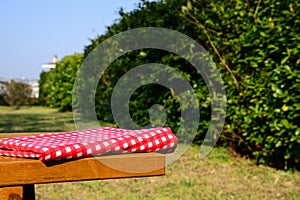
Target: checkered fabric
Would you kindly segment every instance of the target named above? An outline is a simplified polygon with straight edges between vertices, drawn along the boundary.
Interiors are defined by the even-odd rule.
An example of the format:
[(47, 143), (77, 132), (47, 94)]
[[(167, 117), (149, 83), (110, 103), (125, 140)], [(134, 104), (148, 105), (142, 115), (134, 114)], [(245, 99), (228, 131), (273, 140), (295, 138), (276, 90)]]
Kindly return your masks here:
[(35, 158), (44, 161), (81, 158), (112, 153), (155, 152), (170, 153), (175, 150), (178, 140), (169, 127), (148, 129), (132, 130), (122, 129), (110, 127), (101, 127), (97, 128), (77, 131), (56, 133), (41, 134), (32, 136), (25, 136), (13, 138), (0, 139), (0, 155), (18, 157)]

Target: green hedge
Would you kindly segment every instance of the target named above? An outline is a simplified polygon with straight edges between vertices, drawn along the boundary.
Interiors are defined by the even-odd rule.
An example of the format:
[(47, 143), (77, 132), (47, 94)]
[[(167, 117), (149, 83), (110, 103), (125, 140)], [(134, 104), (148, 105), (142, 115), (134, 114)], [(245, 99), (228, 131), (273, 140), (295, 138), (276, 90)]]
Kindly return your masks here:
[(72, 103), (73, 85), (79, 68), (80, 68), (83, 58), (82, 54), (75, 53), (75, 54), (69, 56), (65, 56), (62, 60), (57, 63), (55, 68), (47, 72), (43, 72), (40, 74), (39, 87), (40, 88), (39, 93), (39, 100), (42, 105), (44, 105), (55, 108), (58, 108), (59, 111), (72, 111)]
[[(129, 29), (140, 27), (164, 27), (184, 33), (196, 40), (211, 53), (212, 57), (217, 64), (223, 78), (228, 99), (226, 121), (221, 140), (224, 144), (229, 145), (236, 153), (256, 159), (258, 163), (266, 164), (280, 169), (299, 168), (300, 154), (300, 97), (299, 93), (300, 83), (299, 67), (300, 61), (299, 51), (300, 47), (300, 1), (252, 0), (254, 1), (216, 0), (190, 1), (181, 0), (166, 0), (162, 2), (152, 2), (142, 1), (134, 12), (126, 13), (120, 11), (121, 18), (115, 24), (108, 28), (105, 34), (91, 41), (90, 45), (85, 48), (85, 57), (100, 43), (111, 36)], [(133, 67), (142, 64), (153, 62), (169, 65), (183, 74), (193, 87), (200, 103), (201, 117), (196, 142), (200, 142), (207, 130), (210, 120), (210, 102), (208, 90), (201, 76), (191, 69), (189, 63), (175, 55), (166, 52), (155, 50), (143, 49), (128, 53), (110, 65), (101, 78), (96, 95), (96, 112), (99, 119), (113, 122), (110, 104), (111, 96), (114, 86), (120, 77)], [(140, 125), (146, 125), (149, 121), (149, 108), (154, 104), (159, 103), (165, 106), (168, 116), (167, 125), (174, 129), (178, 128), (180, 121), (180, 111), (178, 103), (171, 90), (155, 85), (147, 85), (134, 92), (129, 107), (133, 119)], [(60, 102), (62, 98), (55, 98), (56, 103)], [(52, 98), (60, 96), (55, 93)], [(62, 78), (56, 77), (58, 82)]]
[[(102, 76), (96, 94), (96, 112), (99, 119), (107, 121), (114, 122), (111, 110), (111, 96), (115, 85), (121, 76), (134, 67), (146, 63), (158, 63), (173, 67), (185, 77), (195, 89), (195, 92), (200, 102), (200, 114), (202, 119), (199, 123), (199, 129), (197, 138), (202, 138), (206, 132), (209, 124), (210, 112), (210, 106), (208, 90), (202, 78), (188, 62), (176, 55), (160, 50), (141, 49), (127, 53), (111, 64)], [(178, 0), (171, 3), (155, 2), (150, 3), (144, 0), (133, 12), (125, 13), (121, 10), (120, 12), (121, 20), (108, 28), (107, 33), (93, 40), (91, 45), (85, 47), (85, 56), (88, 56), (93, 49), (103, 41), (109, 37), (132, 28), (145, 27), (164, 27), (182, 32), (189, 32), (188, 36), (196, 36), (195, 26), (183, 19), (174, 7), (179, 8), (186, 1)], [(160, 104), (164, 106), (168, 116), (166, 125), (176, 131), (180, 125), (181, 116), (180, 115), (181, 110), (179, 104), (171, 90), (157, 85), (154, 84), (150, 85), (146, 85), (138, 89), (132, 96), (129, 105), (130, 114), (134, 122), (141, 126), (150, 124), (149, 109), (153, 104)]]
[[(195, 24), (201, 29), (200, 22), (206, 27), (212, 29), (218, 33), (208, 31), (216, 48), (231, 70), (238, 83), (236, 84), (228, 70), (224, 70), (224, 63), (220, 63), (226, 87), (228, 102), (228, 107), (224, 137), (225, 141), (229, 143), (236, 152), (256, 158), (258, 163), (267, 164), (281, 169), (300, 168), (300, 127), (299, 93), (300, 71), (299, 67), (300, 59), (299, 53), (300, 41), (300, 24), (299, 11), (300, 1), (284, 1), (280, 2), (272, 0), (260, 1), (228, 1), (212, 1), (206, 5), (204, 10), (194, 8), (185, 16), (192, 20), (194, 16), (199, 21)], [(211, 52), (215, 54), (216, 60), (220, 60), (209, 44)]]

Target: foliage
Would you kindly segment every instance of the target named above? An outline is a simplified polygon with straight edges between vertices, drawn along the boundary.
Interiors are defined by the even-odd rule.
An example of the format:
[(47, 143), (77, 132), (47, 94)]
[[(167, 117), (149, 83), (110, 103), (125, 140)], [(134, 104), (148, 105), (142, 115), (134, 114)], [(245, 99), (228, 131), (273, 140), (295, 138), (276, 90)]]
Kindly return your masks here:
[[(144, 0), (138, 5), (137, 9), (129, 13), (120, 12), (121, 18), (108, 28), (106, 33), (91, 41), (90, 45), (85, 48), (85, 58), (98, 45), (106, 39), (120, 32), (139, 27), (164, 27), (184, 33), (199, 42), (209, 52), (218, 66), (225, 84), (228, 102), (227, 107), (226, 123), (223, 132), (222, 141), (230, 146), (236, 153), (256, 158), (257, 162), (283, 169), (294, 168), (300, 168), (300, 98), (299, 93), (300, 83), (299, 68), (300, 60), (299, 53), (300, 35), (299, 0), (294, 1), (256, 0), (252, 1), (218, 0), (189, 1), (185, 0), (168, 0), (156, 2), (148, 2)], [(133, 67), (147, 63), (159, 63), (167, 65), (179, 71), (189, 82), (194, 89), (200, 103), (201, 117), (198, 134), (196, 139), (200, 142), (210, 122), (210, 102), (208, 90), (201, 76), (191, 69), (189, 63), (173, 54), (158, 50), (142, 49), (127, 53), (111, 64), (101, 77), (96, 94), (96, 112), (99, 119), (113, 122), (110, 102), (113, 89), (118, 80)], [(133, 93), (129, 106), (130, 113), (134, 121), (141, 125), (147, 125), (149, 121), (149, 108), (154, 104), (161, 104), (165, 107), (168, 117), (166, 125), (176, 130), (180, 123), (180, 109), (177, 101), (171, 90), (155, 85), (145, 85)], [(50, 97), (60, 102), (61, 98), (54, 98), (54, 92)]]
[[(198, 137), (201, 138), (206, 131), (208, 126), (208, 120), (210, 115), (209, 98), (208, 90), (202, 78), (192, 66), (187, 61), (172, 53), (161, 50), (145, 49), (140, 49), (123, 55), (110, 65), (101, 78), (97, 89), (96, 98), (96, 107), (97, 117), (102, 120), (113, 122), (114, 120), (111, 110), (111, 96), (115, 85), (124, 74), (133, 68), (140, 65), (148, 63), (158, 63), (169, 66), (178, 71), (190, 84), (194, 89), (200, 103), (200, 116), (205, 120), (199, 121), (199, 128)], [(85, 47), (85, 55), (88, 56), (91, 51), (98, 45), (107, 38), (118, 33), (134, 28), (143, 27), (164, 27), (182, 32), (189, 32), (191, 34), (195, 34), (193, 25), (182, 18), (174, 7), (177, 3), (179, 5), (186, 1), (174, 1), (170, 4), (162, 2), (152, 2), (143, 1), (139, 5), (137, 9), (129, 13), (125, 13), (121, 10), (120, 12), (121, 20), (109, 27), (107, 33), (93, 40), (91, 45)], [(182, 109), (179, 104), (178, 100), (171, 89), (155, 84), (146, 84), (135, 91), (131, 97), (128, 108), (132, 119), (135, 123), (141, 126), (145, 126), (150, 123), (149, 110), (152, 105), (159, 104), (163, 106), (168, 117), (165, 125), (171, 127), (176, 133), (180, 125)], [(176, 78), (171, 76), (170, 80), (164, 80), (166, 82)], [(153, 72), (152, 75), (158, 74), (160, 72)], [(130, 126), (126, 128), (135, 128)], [(120, 104), (125, 103), (120, 101)], [(163, 112), (161, 109), (159, 112)]]
[(6, 94), (5, 93), (1, 93), (0, 96), (0, 105), (5, 106), (9, 105), (8, 104), (5, 99)]
[(299, 53), (300, 35), (299, 1), (276, 1), (272, 0), (262, 1), (220, 1), (216, 0), (206, 4), (206, 9), (193, 8), (184, 16), (191, 21), (202, 31), (204, 26), (210, 38), (217, 50), (212, 49), (213, 44), (208, 45), (210, 50), (219, 61), (222, 68), (229, 67), (232, 72), (223, 69), (223, 78), (226, 84), (228, 107), (224, 139), (239, 153), (256, 158), (258, 163), (264, 163), (281, 169), (300, 168), (300, 131), (299, 127), (300, 119), (299, 103), (300, 73), (299, 67), (300, 61)]
[(83, 55), (76, 53), (69, 56), (64, 57), (61, 61), (58, 62), (55, 68), (48, 72), (41, 73), (39, 82), (40, 86), (40, 101), (42, 105), (46, 105), (50, 107), (56, 108), (60, 111), (68, 111), (72, 110), (72, 99), (73, 85), (79, 68), (82, 62)]
[[(299, 91), (299, 79), (297, 66), (300, 62), (299, 57), (299, 1), (288, 1), (278, 2), (273, 0), (263, 1), (235, 1), (231, 0), (223, 1), (216, 0), (206, 1), (182, 1), (171, 0), (155, 3), (151, 3), (144, 1), (139, 5), (138, 9), (130, 13), (119, 12), (122, 17), (119, 22), (108, 28), (106, 35), (98, 38), (86, 49), (86, 55), (97, 45), (107, 37), (132, 28), (149, 26), (164, 27), (182, 32), (195, 39), (207, 49), (218, 63), (225, 83), (228, 101), (228, 109), (224, 131), (223, 140), (230, 145), (236, 152), (256, 158), (259, 163), (263, 163), (280, 168), (287, 168), (299, 166), (300, 155), (299, 142)], [(106, 85), (98, 88), (99, 103), (104, 100), (105, 104), (98, 104), (98, 116), (102, 119), (110, 119), (108, 99), (117, 80), (132, 66), (136, 66), (141, 63), (157, 62), (170, 65), (182, 72), (188, 65), (176, 60), (174, 55), (167, 54), (151, 59), (148, 51), (143, 50), (147, 56), (140, 58), (140, 52), (132, 53), (119, 60), (117, 64), (112, 64), (108, 73), (103, 75)], [(130, 107), (133, 119), (145, 125), (148, 121), (148, 107), (154, 103), (171, 102), (170, 104), (164, 104), (168, 114), (173, 117), (167, 125), (173, 128), (178, 126), (178, 113), (173, 111), (179, 108), (173, 105), (174, 100), (169, 92), (156, 88), (152, 90), (147, 85), (147, 92), (133, 95)], [(198, 85), (195, 89), (201, 103), (201, 109), (205, 105), (209, 108), (209, 102), (207, 102), (207, 92), (202, 79), (198, 77), (192, 72), (188, 70), (190, 85)], [(210, 119), (210, 109), (202, 110), (202, 119), (200, 123), (199, 133), (205, 133)]]
[(47, 97), (47, 96), (50, 90), (49, 85), (48, 74), (51, 74), (48, 72), (43, 71), (42, 73), (41, 71), (39, 82), (39, 101), (40, 105), (47, 106), (51, 103), (49, 101)]
[(5, 101), (9, 104), (7, 105), (13, 106), (30, 105), (31, 103), (31, 98), (32, 92), (31, 87), (29, 84), (21, 82), (17, 82), (13, 80), (10, 82), (5, 84), (6, 91), (6, 95), (4, 97)]

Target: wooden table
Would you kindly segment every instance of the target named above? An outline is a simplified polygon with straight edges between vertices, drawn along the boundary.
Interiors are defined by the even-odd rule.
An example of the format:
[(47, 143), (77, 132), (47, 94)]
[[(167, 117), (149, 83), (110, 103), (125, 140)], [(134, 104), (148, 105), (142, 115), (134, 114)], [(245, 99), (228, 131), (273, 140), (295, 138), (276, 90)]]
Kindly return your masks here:
[[(165, 175), (165, 160), (164, 155), (156, 153), (137, 153), (135, 154), (128, 154), (104, 156), (78, 159), (74, 160), (43, 162), (38, 160), (23, 158), (17, 158), (0, 156), (0, 200), (15, 199), (31, 200), (35, 199), (35, 193), (34, 184), (49, 183), (63, 182), (91, 180), (115, 179), (119, 178), (142, 177)], [(21, 134), (0, 134), (0, 138), (9, 137), (14, 137), (22, 135), (32, 135), (32, 133), (25, 133)]]

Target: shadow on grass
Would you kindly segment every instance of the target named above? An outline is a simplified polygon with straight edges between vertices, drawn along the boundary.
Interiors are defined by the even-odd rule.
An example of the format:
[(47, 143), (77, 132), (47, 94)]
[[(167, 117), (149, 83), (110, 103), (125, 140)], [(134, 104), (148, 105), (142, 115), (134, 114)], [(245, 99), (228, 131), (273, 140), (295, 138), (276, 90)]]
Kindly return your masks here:
[(26, 113), (24, 114), (0, 114), (0, 133), (19, 132), (57, 132), (74, 130), (75, 126), (73, 121), (72, 114), (68, 113), (69, 114), (59, 114), (55, 113), (47, 114), (35, 114)]

